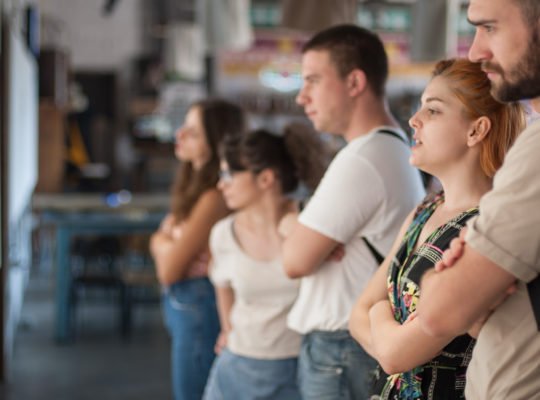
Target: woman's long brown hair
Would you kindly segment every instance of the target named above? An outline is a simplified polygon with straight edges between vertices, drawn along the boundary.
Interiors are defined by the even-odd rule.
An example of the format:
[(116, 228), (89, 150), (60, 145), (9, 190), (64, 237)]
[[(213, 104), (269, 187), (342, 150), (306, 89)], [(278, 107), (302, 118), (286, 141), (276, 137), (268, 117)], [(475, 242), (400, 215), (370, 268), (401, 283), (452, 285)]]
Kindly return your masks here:
[(224, 137), (231, 135), (241, 135), (245, 128), (245, 117), (241, 108), (227, 101), (219, 99), (207, 99), (192, 104), (191, 108), (198, 108), (204, 132), (211, 154), (209, 161), (199, 170), (194, 169), (191, 162), (182, 162), (179, 166), (174, 183), (171, 188), (171, 211), (178, 221), (185, 220), (189, 215), (193, 207), (201, 195), (207, 190), (216, 186), (219, 172), (219, 160), (217, 149)]

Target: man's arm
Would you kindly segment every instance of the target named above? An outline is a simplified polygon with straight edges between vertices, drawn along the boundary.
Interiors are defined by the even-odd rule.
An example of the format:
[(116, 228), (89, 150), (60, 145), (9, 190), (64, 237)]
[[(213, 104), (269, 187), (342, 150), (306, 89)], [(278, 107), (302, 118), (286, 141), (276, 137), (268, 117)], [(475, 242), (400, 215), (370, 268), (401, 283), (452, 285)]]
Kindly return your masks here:
[(516, 278), (508, 272), (469, 246), (464, 244), (463, 253), (451, 268), (444, 269), (440, 272), (430, 271), (424, 275), (421, 285), (421, 293), (418, 308), (418, 317), (425, 332), (433, 336), (459, 335), (468, 331), (472, 325), (503, 299), (507, 296), (509, 287), (513, 285)]
[[(285, 273), (292, 278), (302, 277), (314, 273), (340, 243), (345, 244), (361, 229), (379, 208), (385, 192), (384, 181), (379, 172), (371, 162), (365, 158), (358, 156), (353, 152), (346, 152), (342, 150), (334, 159), (311, 199), (302, 212), (300, 221), (290, 225), (292, 229), (283, 229), (286, 239), (283, 246), (283, 258)], [(344, 190), (348, 192), (348, 196), (343, 197)], [(301, 221), (309, 221), (305, 225)], [(371, 188), (367, 192), (364, 188)], [(362, 185), (357, 184), (362, 181)]]
[(297, 221), (295, 223), (283, 244), (283, 263), (286, 274), (291, 278), (298, 278), (312, 274), (330, 254), (339, 243), (336, 241), (314, 230), (309, 228)]

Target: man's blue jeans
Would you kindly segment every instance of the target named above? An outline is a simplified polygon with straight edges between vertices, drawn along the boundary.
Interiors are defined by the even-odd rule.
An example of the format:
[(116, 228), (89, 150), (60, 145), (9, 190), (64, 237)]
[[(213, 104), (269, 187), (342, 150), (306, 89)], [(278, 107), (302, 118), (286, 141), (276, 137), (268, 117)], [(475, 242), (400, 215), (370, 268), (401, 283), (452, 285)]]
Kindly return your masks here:
[(350, 335), (348, 331), (325, 332), (315, 331), (304, 336), (299, 360), (298, 379), (301, 395), (304, 400), (364, 400), (368, 398), (370, 384), (372, 380), (371, 376), (378, 363), (366, 353), (363, 349)]
[(171, 360), (171, 367), (173, 390), (175, 400), (201, 400), (208, 374), (215, 356), (214, 347), (220, 328), (215, 299), (214, 289), (208, 278), (199, 278), (179, 282), (167, 288), (163, 298), (163, 305), (166, 325), (172, 339)]

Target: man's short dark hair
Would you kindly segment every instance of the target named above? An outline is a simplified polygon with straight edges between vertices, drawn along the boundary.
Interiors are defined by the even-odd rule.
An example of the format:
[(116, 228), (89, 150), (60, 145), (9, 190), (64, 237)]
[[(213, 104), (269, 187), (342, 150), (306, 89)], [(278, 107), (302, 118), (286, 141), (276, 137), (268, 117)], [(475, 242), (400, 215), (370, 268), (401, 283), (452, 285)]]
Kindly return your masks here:
[(349, 24), (331, 27), (318, 33), (305, 44), (302, 50), (303, 53), (312, 50), (316, 51), (323, 50), (328, 51), (340, 77), (345, 78), (353, 69), (360, 69), (365, 73), (368, 83), (375, 95), (382, 97), (385, 92), (385, 86), (388, 74), (388, 59), (382, 43), (379, 37), (370, 31), (355, 25)]

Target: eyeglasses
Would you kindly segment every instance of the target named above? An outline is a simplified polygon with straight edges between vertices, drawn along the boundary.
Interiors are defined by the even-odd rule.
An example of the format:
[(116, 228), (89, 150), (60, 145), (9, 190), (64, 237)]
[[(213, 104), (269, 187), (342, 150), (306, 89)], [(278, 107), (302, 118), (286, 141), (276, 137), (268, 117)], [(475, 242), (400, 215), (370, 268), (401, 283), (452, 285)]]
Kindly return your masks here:
[(223, 181), (224, 183), (229, 184), (232, 182), (232, 179), (235, 172), (238, 172), (228, 169), (220, 169), (219, 172), (219, 179)]
[(249, 171), (249, 169), (240, 167), (232, 169), (230, 168), (224, 169), (220, 169), (218, 173), (219, 179), (223, 181), (224, 183), (228, 184), (232, 183), (232, 180), (235, 175), (239, 173)]

